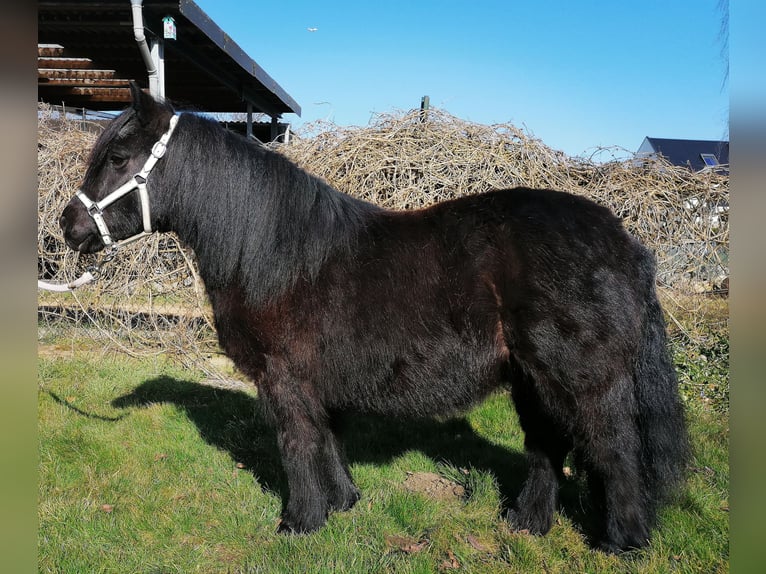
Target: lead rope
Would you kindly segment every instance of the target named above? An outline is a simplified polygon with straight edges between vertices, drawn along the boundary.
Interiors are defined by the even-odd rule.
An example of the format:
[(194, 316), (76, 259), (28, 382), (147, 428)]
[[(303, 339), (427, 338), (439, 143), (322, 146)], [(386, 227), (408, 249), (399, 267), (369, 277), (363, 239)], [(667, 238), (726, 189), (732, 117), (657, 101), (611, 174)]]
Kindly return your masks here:
[(88, 266), (83, 274), (78, 278), (67, 283), (59, 284), (43, 281), (38, 279), (38, 289), (41, 289), (54, 292), (70, 292), (77, 288), (96, 280), (100, 277), (102, 267), (116, 256), (118, 249), (117, 245), (111, 245), (98, 263)]

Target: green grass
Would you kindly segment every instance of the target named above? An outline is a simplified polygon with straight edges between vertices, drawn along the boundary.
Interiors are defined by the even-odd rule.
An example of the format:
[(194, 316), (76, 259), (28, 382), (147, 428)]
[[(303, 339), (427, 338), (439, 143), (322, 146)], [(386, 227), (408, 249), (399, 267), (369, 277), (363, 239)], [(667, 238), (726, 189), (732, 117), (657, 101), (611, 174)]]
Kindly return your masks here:
[[(507, 394), (495, 394), (463, 418), (439, 421), (401, 421), (372, 417), (349, 417), (344, 433), (352, 474), (364, 496), (351, 512), (332, 514), (326, 527), (309, 536), (281, 536), (274, 534), (286, 489), (274, 439), (255, 392), (226, 390), (200, 384), (201, 376), (158, 360), (81, 355), (39, 358), (39, 571), (64, 573), (313, 572), (441, 572), (451, 565), (470, 572), (637, 572), (728, 572), (728, 414), (700, 400), (686, 400), (695, 454), (687, 485), (677, 503), (664, 510), (650, 548), (615, 557), (592, 550), (587, 542), (580, 478), (576, 473), (563, 488), (562, 508), (550, 533), (543, 538), (512, 532), (500, 517), (503, 504), (518, 492), (524, 475), (523, 438)], [(409, 473), (433, 472), (464, 487), (465, 497), (442, 500), (403, 488)]]

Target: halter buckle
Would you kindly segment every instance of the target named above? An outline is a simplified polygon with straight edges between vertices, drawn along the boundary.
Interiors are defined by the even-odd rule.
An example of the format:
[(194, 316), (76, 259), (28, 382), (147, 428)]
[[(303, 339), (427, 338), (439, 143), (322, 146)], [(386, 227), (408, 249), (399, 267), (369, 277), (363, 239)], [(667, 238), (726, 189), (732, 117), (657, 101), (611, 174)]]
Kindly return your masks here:
[(167, 147), (166, 143), (159, 139), (152, 147), (151, 154), (158, 159), (164, 156), (166, 151)]

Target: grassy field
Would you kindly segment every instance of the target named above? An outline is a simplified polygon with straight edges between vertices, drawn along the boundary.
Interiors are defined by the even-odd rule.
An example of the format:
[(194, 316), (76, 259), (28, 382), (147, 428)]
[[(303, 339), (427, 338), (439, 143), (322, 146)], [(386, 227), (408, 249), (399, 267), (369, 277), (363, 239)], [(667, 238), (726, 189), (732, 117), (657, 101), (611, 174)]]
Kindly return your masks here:
[(279, 462), (274, 435), (266, 423), (256, 392), (245, 388), (218, 388), (202, 382), (202, 374), (182, 370), (161, 360), (67, 352), (39, 354), (39, 571), (68, 573), (313, 572), (591, 572), (728, 572), (728, 412), (705, 400), (687, 400), (694, 455), (687, 484), (677, 503), (664, 510), (650, 548), (615, 557), (590, 549), (588, 542), (590, 529), (581, 476), (574, 470), (563, 489), (561, 510), (552, 531), (543, 538), (510, 531), (501, 517), (502, 508), (518, 493), (524, 476), (523, 437), (507, 394), (496, 394), (462, 418), (439, 421), (397, 421), (372, 417), (349, 418), (344, 433), (352, 474), (364, 496), (351, 512), (332, 514), (326, 528), (309, 536), (275, 535), (286, 484)]

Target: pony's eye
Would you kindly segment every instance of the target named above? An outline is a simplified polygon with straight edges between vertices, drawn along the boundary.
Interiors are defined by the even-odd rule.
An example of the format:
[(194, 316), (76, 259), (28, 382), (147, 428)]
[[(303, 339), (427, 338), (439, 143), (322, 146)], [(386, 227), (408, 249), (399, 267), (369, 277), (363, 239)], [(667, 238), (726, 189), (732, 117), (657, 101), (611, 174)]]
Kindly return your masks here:
[(123, 167), (127, 164), (128, 159), (119, 155), (113, 154), (108, 158), (113, 167), (119, 169)]

